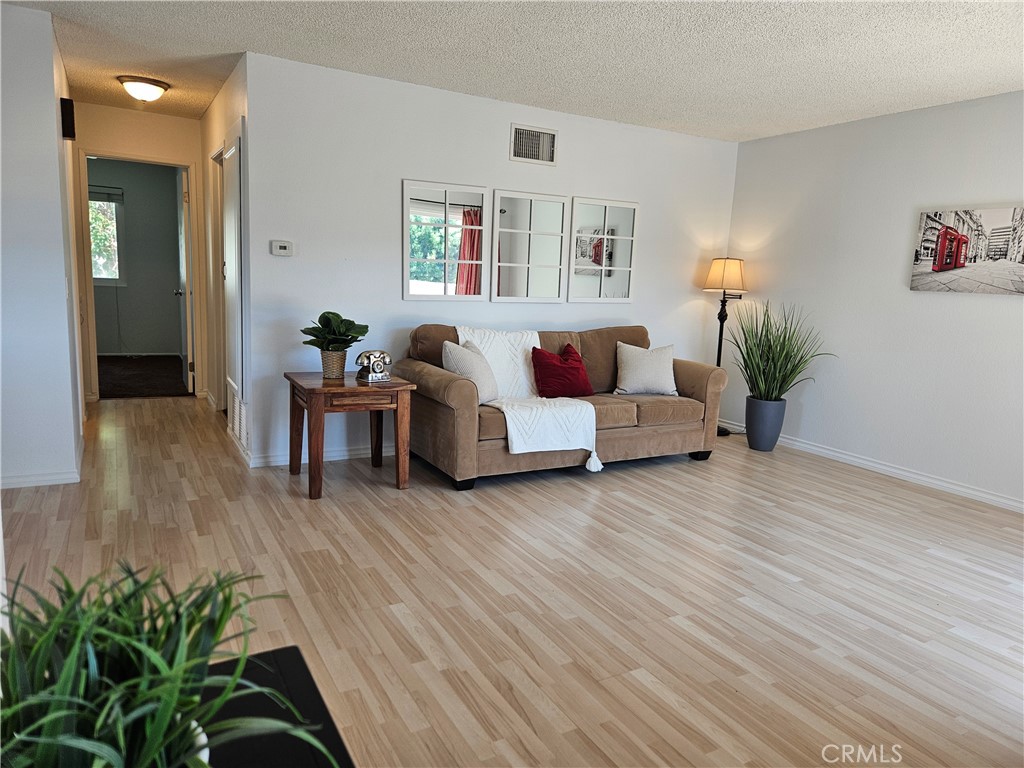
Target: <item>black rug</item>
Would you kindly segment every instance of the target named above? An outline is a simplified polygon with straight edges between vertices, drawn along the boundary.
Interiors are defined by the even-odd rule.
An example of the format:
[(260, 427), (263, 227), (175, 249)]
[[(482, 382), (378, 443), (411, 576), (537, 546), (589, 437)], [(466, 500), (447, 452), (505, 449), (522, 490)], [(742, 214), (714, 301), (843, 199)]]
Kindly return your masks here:
[(181, 358), (174, 355), (158, 356), (98, 356), (99, 395), (101, 399), (118, 398), (186, 396), (190, 394), (183, 379)]
[[(278, 691), (298, 709), (301, 719), (266, 695), (250, 695), (229, 701), (218, 714), (216, 721), (245, 717), (260, 717), (284, 720), (297, 724), (305, 721), (316, 729), (313, 733), (331, 754), (340, 768), (354, 768), (354, 764), (298, 647), (290, 646), (249, 656), (242, 677), (252, 683)], [(211, 764), (220, 768), (330, 768), (330, 763), (319, 751), (295, 737), (277, 734), (252, 737), (227, 743), (211, 750)], [(209, 675), (231, 675), (234, 671), (236, 661), (225, 661), (209, 666)], [(203, 701), (209, 701), (221, 691), (212, 686), (203, 691)]]

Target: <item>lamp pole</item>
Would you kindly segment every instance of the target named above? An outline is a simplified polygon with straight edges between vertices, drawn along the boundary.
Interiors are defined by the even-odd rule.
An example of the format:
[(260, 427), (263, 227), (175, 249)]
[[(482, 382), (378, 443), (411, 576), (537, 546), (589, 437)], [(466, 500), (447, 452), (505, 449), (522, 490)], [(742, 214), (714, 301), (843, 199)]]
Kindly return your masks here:
[[(743, 259), (725, 257), (713, 259), (709, 269), (703, 290), (709, 292), (722, 291), (721, 306), (717, 316), (720, 324), (717, 349), (716, 366), (721, 368), (725, 324), (728, 318), (727, 303), (729, 299), (742, 299), (742, 293), (746, 292), (743, 270)], [(720, 424), (717, 429), (718, 436), (727, 436), (732, 433)]]
[[(727, 303), (728, 299), (742, 299), (742, 294), (729, 293), (723, 289), (720, 309), (717, 317), (720, 324), (716, 362), (716, 367), (721, 367), (725, 324), (728, 318)], [(732, 433), (728, 428), (719, 424), (717, 428), (717, 436), (728, 436)]]
[(723, 343), (724, 337), (724, 327), (728, 318), (727, 307), (728, 293), (723, 290), (720, 310), (717, 316), (720, 324), (720, 328), (718, 338), (718, 342), (716, 363), (716, 367), (721, 367)]

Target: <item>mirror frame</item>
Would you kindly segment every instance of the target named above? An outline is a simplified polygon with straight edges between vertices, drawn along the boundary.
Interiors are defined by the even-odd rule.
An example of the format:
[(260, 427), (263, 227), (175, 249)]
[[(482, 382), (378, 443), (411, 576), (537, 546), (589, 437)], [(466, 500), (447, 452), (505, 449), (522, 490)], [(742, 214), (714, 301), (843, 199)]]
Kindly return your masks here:
[[(570, 231), (570, 246), (568, 262), (568, 280), (567, 301), (571, 303), (632, 303), (634, 290), (636, 263), (637, 222), (639, 205), (634, 202), (578, 197), (572, 197), (572, 225)], [(573, 297), (573, 287), (580, 284), (576, 272), (575, 259), (579, 209), (581, 205), (599, 206), (604, 208), (603, 230), (607, 228), (609, 207), (629, 208), (633, 210), (633, 224), (632, 235), (628, 237), (616, 235), (610, 236), (614, 240), (629, 240), (631, 245), (630, 267), (601, 267), (600, 286), (604, 282), (606, 270), (623, 271), (630, 272), (628, 297)]]
[[(494, 222), (492, 244), (491, 301), (498, 303), (563, 303), (567, 294), (569, 243), (568, 225), (570, 214), (570, 199), (565, 196), (521, 192), (506, 190), (493, 190), (493, 218)], [(504, 228), (500, 226), (501, 204), (502, 198), (513, 198), (530, 201), (531, 209), (534, 201), (558, 203), (562, 205), (562, 219), (560, 232), (561, 246), (558, 270), (558, 295), (554, 297), (518, 297), (498, 295), (500, 233), (506, 232), (531, 235), (536, 234), (554, 235), (554, 232), (533, 232), (532, 225), (528, 230)], [(529, 273), (529, 265), (522, 267)]]
[[(403, 179), (402, 185), (403, 205), (402, 232), (403, 254), (402, 262), (403, 300), (422, 301), (488, 301), (487, 287), (490, 282), (490, 260), (485, 257), (486, 245), (490, 240), (490, 220), (487, 202), (489, 188), (485, 187)], [(410, 276), (411, 261), (410, 246), (410, 191), (415, 188), (433, 189), (444, 192), (446, 203), (450, 192), (477, 194), (481, 195), (481, 258), (480, 293), (472, 295), (428, 294), (415, 294), (411, 293)], [(446, 230), (450, 225), (444, 224)]]

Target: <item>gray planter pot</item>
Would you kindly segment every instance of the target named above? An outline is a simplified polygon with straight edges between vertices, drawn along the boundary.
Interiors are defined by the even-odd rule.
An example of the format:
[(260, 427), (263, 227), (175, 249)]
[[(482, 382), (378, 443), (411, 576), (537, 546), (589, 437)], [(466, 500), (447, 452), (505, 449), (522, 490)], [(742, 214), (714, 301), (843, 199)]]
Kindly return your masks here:
[(775, 401), (759, 400), (749, 396), (746, 399), (746, 429), (748, 446), (753, 450), (764, 451), (772, 451), (778, 441), (783, 424), (786, 407), (786, 399)]

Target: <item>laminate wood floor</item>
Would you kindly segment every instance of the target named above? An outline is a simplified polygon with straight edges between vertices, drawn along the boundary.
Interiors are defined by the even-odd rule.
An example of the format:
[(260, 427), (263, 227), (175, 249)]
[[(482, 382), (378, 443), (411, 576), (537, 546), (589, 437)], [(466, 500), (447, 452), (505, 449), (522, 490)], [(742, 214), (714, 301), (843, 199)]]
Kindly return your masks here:
[[(393, 458), (374, 471), (368, 459), (327, 463), (323, 499), (309, 501), (305, 474), (292, 478), (285, 467), (248, 471), (227, 440), (223, 418), (191, 399), (107, 400), (91, 406), (81, 484), (2, 491), (9, 577), (24, 567), (27, 582), (42, 587), (56, 565), (78, 580), (121, 559), (164, 566), (177, 584), (209, 569), (236, 569), (264, 576), (258, 592), (286, 591), (288, 598), (257, 603), (255, 651), (296, 642), (300, 647), (359, 766), (810, 766), (814, 765), (1019, 766), (1022, 762), (1022, 516), (781, 447), (769, 455), (747, 450), (742, 437), (725, 438), (707, 463), (673, 458), (611, 464), (599, 475), (576, 469), (480, 480), (474, 491), (458, 493), (423, 463), (414, 460), (409, 491), (393, 488)], [(864, 751), (841, 762), (842, 744)]]

